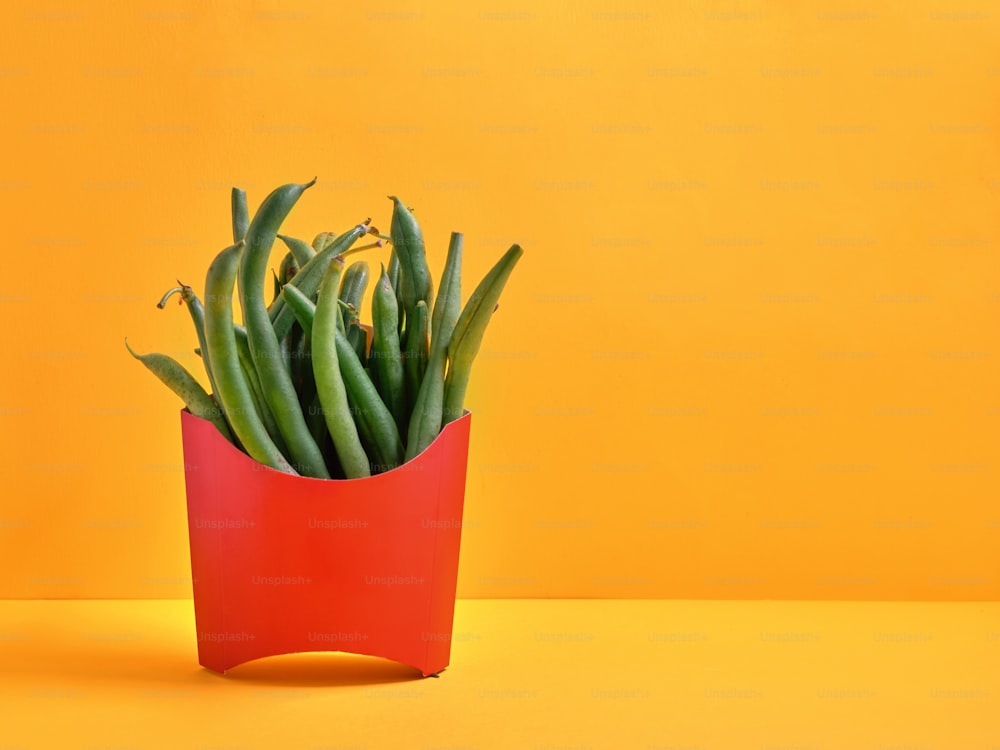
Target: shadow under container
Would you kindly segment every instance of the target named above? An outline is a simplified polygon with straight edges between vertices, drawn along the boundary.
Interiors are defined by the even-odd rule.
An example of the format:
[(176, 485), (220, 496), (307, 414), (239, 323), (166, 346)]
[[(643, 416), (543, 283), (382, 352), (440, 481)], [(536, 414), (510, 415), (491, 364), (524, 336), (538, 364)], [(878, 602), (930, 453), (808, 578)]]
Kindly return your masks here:
[(426, 677), (449, 666), (456, 592), (471, 413), (449, 423), (423, 453), (396, 469), (364, 479), (324, 480), (291, 475), (263, 466), (228, 442), (210, 422), (181, 411), (193, 590), (199, 663), (219, 674), (252, 659), (287, 653), (338, 651), (382, 657), (413, 666)]

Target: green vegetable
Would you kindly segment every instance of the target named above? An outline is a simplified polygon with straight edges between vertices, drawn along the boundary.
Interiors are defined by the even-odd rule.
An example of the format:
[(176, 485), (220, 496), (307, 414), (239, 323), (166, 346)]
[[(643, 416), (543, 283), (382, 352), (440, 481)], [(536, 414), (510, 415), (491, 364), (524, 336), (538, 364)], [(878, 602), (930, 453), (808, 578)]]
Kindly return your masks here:
[[(297, 266), (302, 267), (316, 255), (316, 250), (303, 240), (287, 236), (281, 234), (277, 234), (277, 238), (282, 240), (289, 250)], [(291, 276), (281, 278), (285, 284), (290, 280)]]
[[(227, 438), (256, 461), (280, 471), (318, 478), (360, 478), (389, 470), (419, 455), (436, 439), (443, 425), (461, 416), (472, 366), (497, 301), (523, 251), (515, 244), (486, 275), (463, 308), (461, 302), (462, 234), (452, 233), (439, 289), (435, 295), (421, 228), (401, 199), (393, 197), (390, 235), (379, 234), (369, 219), (340, 234), (320, 232), (310, 244), (277, 232), (290, 211), (311, 183), (283, 185), (269, 194), (251, 220), (244, 191), (234, 187), (231, 194), (233, 245), (218, 253), (207, 271), (203, 305), (192, 288), (179, 283), (160, 300), (161, 309), (175, 293), (185, 302), (197, 333), (198, 349), (213, 393), (209, 395), (185, 369), (167, 356), (133, 354), (183, 398), (192, 414), (211, 420)], [(390, 240), (392, 249), (371, 294), (371, 325), (360, 320), (371, 269), (365, 260), (344, 267), (346, 256), (381, 246)], [(287, 249), (273, 275), (274, 299), (266, 306), (270, 255), (277, 237)], [(233, 293), (237, 283), (244, 325), (234, 323)], [(369, 233), (374, 242), (357, 243)]]
[(339, 365), (355, 421), (358, 425), (360, 434), (367, 437), (369, 455), (375, 463), (375, 472), (387, 471), (400, 465), (404, 459), (404, 447), (392, 415), (382, 400), (353, 348), (344, 334), (336, 333), (336, 348)]
[(322, 454), (308, 429), (282, 352), (280, 339), (272, 326), (263, 294), (263, 285), (266, 277), (268, 260), (278, 228), (304, 191), (314, 184), (315, 180), (305, 184), (288, 184), (273, 191), (260, 206), (246, 233), (246, 245), (239, 267), (239, 291), (250, 348), (256, 366), (264, 397), (275, 419), (290, 456), (305, 475), (318, 478), (329, 478)]
[(167, 355), (156, 353), (140, 355), (131, 348), (126, 337), (125, 345), (131, 355), (140, 361), (165, 384), (181, 398), (190, 412), (194, 415), (212, 422), (227, 440), (233, 443), (233, 436), (225, 421), (221, 410), (212, 398), (187, 370), (175, 360)]
[(402, 297), (402, 270), (395, 247), (392, 248), (387, 272), (389, 280), (395, 295), (398, 313), (397, 318), (397, 334), (402, 337), (405, 320), (405, 306)]
[[(190, 286), (182, 284), (167, 291), (156, 306), (162, 310), (171, 296), (176, 293), (180, 294), (182, 300), (187, 308), (196, 332), (199, 343), (199, 347), (202, 352), (206, 351), (204, 325), (204, 308), (202, 303)], [(206, 356), (202, 356), (204, 366), (212, 389), (212, 393), (216, 393), (216, 387), (209, 360)]]
[(247, 197), (245, 192), (239, 188), (233, 187), (231, 193), (231, 208), (232, 220), (233, 242), (235, 243), (244, 239), (250, 222), (248, 212)]
[(207, 347), (204, 352), (212, 363), (213, 373), (218, 391), (216, 395), (233, 430), (249, 455), (259, 462), (278, 470), (297, 474), (270, 438), (254, 406), (252, 396), (240, 366), (234, 329), (232, 299), (237, 272), (245, 242), (241, 240), (220, 253), (209, 267), (206, 280), (205, 334)]
[(364, 261), (356, 261), (346, 268), (342, 278), (339, 294), (339, 299), (354, 308), (357, 317), (360, 318), (363, 296), (369, 282), (369, 264)]
[(405, 380), (398, 331), (398, 309), (396, 297), (384, 265), (380, 277), (375, 286), (372, 301), (373, 329), (374, 331), (371, 358), (377, 375), (378, 387), (382, 398), (392, 414), (401, 435), (406, 434), (409, 415), (407, 404)]
[(415, 308), (419, 301), (424, 301), (429, 309), (432, 283), (427, 264), (423, 236), (419, 225), (407, 207), (396, 196), (389, 196), (394, 205), (392, 217), (390, 234), (402, 271), (402, 296), (404, 308), (408, 318), (416, 316)]
[(464, 399), (474, 359), (479, 350), (484, 333), (497, 304), (500, 295), (514, 267), (524, 252), (516, 243), (507, 252), (487, 274), (473, 293), (455, 325), (448, 348), (449, 367), (445, 385), (445, 395), (443, 414), (445, 424), (460, 417), (464, 410)]
[[(337, 237), (335, 241), (328, 245), (300, 269), (299, 273), (288, 283), (297, 287), (308, 297), (313, 297), (317, 292), (324, 273), (332, 260), (347, 251), (354, 242), (368, 231), (367, 224), (360, 224), (349, 231)], [(286, 310), (283, 297), (278, 297), (272, 305), (269, 314), (276, 335), (279, 339), (288, 334), (294, 322), (294, 315), (290, 310)]]
[(449, 343), (461, 309), (461, 275), (463, 235), (459, 233), (452, 233), (446, 263), (434, 308), (431, 330), (431, 343), (430, 356), (412, 412), (407, 441), (406, 460), (412, 459), (428, 447), (441, 430), (443, 417), (444, 387)]
[(239, 361), (244, 376), (248, 385), (255, 408), (269, 436), (283, 455), (287, 455), (287, 447), (282, 439), (276, 422), (266, 402), (249, 346), (246, 330), (243, 326), (235, 325), (234, 331)]
[(415, 403), (427, 363), (429, 344), (428, 332), (429, 326), (428, 309), (426, 303), (422, 300), (417, 303), (411, 320), (407, 323), (406, 340), (406, 349), (404, 355), (404, 372), (406, 378), (408, 403)]
[(348, 479), (370, 476), (371, 472), (367, 455), (362, 445), (352, 413), (339, 363), (337, 339), (337, 319), (339, 315), (338, 288), (343, 262), (340, 258), (334, 258), (324, 273), (319, 289), (312, 329), (313, 352), (312, 363), (317, 390), (328, 430), (332, 438), (338, 459)]

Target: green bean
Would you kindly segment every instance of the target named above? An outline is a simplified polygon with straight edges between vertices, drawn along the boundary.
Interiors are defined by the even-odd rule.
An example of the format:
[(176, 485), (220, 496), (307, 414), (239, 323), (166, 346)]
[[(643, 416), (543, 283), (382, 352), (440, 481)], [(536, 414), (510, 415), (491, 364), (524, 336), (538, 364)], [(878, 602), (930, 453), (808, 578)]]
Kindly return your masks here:
[(340, 464), (335, 450), (333, 450), (332, 441), (325, 420), (325, 413), (321, 403), (318, 391), (312, 393), (307, 404), (306, 417), (307, 424), (314, 438), (323, 451), (328, 468), (332, 478), (345, 478), (344, 472)]
[(367, 368), (367, 335), (358, 320), (356, 315), (351, 321), (347, 328), (346, 336), (349, 343), (364, 367)]
[(305, 184), (290, 184), (278, 188), (265, 199), (251, 222), (246, 234), (246, 245), (238, 272), (239, 290), (249, 342), (265, 399), (273, 414), (291, 457), (305, 475), (317, 478), (329, 478), (321, 452), (308, 430), (296, 392), (282, 353), (281, 337), (277, 336), (268, 314), (263, 292), (268, 260), (278, 228), (304, 191), (313, 184), (315, 180)]
[(140, 355), (132, 349), (126, 338), (125, 345), (131, 355), (143, 363), (146, 367), (183, 400), (189, 412), (198, 417), (211, 421), (225, 438), (232, 443), (234, 438), (223, 417), (222, 411), (212, 398), (187, 370), (179, 363), (167, 355), (156, 353)]
[(333, 441), (336, 454), (347, 479), (371, 476), (368, 457), (362, 445), (352, 413), (339, 363), (337, 320), (339, 313), (338, 289), (344, 261), (335, 257), (329, 264), (321, 280), (313, 322), (313, 367), (315, 380), (327, 427)]
[(235, 243), (244, 239), (250, 222), (248, 212), (247, 197), (245, 191), (233, 186), (231, 193), (231, 207), (232, 219), (233, 241)]
[(206, 280), (205, 332), (207, 347), (204, 351), (209, 355), (218, 391), (217, 396), (234, 432), (250, 456), (259, 462), (278, 470), (292, 474), (296, 473), (269, 436), (254, 406), (252, 396), (240, 366), (234, 329), (232, 297), (238, 269), (245, 242), (241, 240), (220, 253), (209, 267)]
[(314, 239), (312, 243), (312, 248), (316, 254), (320, 253), (336, 240), (338, 236), (331, 232), (320, 232)]
[(249, 346), (246, 329), (236, 324), (234, 330), (238, 357), (242, 371), (248, 385), (255, 408), (266, 430), (278, 449), (283, 455), (287, 455), (287, 447), (282, 439), (276, 422), (264, 398), (259, 379)]
[(408, 322), (406, 334), (406, 348), (403, 361), (407, 385), (407, 397), (409, 403), (415, 403), (417, 398), (427, 362), (429, 317), (426, 303), (422, 299), (415, 307), (413, 319)]
[(397, 334), (402, 337), (405, 319), (405, 307), (402, 297), (402, 270), (395, 247), (393, 247), (390, 256), (387, 274), (396, 299), (397, 309)]
[[(203, 353), (206, 349), (204, 327), (204, 308), (201, 301), (190, 286), (185, 285), (178, 281), (180, 285), (167, 291), (156, 307), (163, 309), (171, 296), (176, 293), (181, 294), (181, 299), (187, 308), (196, 332), (200, 348)], [(217, 393), (210, 362), (207, 356), (202, 356), (203, 362), (213, 393)]]
[(290, 309), (298, 322), (306, 333), (311, 335), (313, 320), (315, 313), (315, 304), (297, 287), (289, 284), (283, 288), (282, 293), (286, 304)]
[(408, 431), (406, 455), (408, 461), (423, 452), (433, 441), (440, 432), (443, 418), (444, 386), (449, 342), (461, 310), (461, 275), (463, 234), (452, 232), (446, 263), (434, 308), (431, 330), (431, 353), (412, 412)]
[[(303, 240), (280, 234), (276, 234), (277, 238), (282, 240), (288, 248), (298, 267), (304, 266), (310, 259), (316, 255), (316, 250)], [(291, 276), (282, 279), (286, 284)]]
[(427, 305), (430, 313), (432, 280), (426, 261), (425, 247), (421, 229), (412, 214), (396, 196), (388, 196), (394, 203), (391, 224), (391, 235), (393, 246), (397, 253), (402, 270), (402, 297), (407, 316), (415, 315), (415, 309), (418, 301), (424, 301)]
[(524, 251), (515, 243), (487, 274), (473, 293), (455, 324), (448, 347), (449, 366), (445, 386), (443, 416), (445, 425), (461, 416), (464, 408), (464, 399), (473, 362), (479, 350), (485, 330), (496, 307), (500, 295), (514, 267)]
[(404, 457), (404, 448), (393, 417), (379, 395), (356, 353), (344, 335), (338, 332), (336, 336), (336, 347), (339, 366), (348, 397), (360, 434), (369, 440), (368, 453), (375, 463), (375, 472), (387, 471), (400, 465)]
[(281, 293), (282, 284), (277, 272), (272, 271), (273, 279), (273, 294), (272, 299), (276, 299)]
[(408, 414), (404, 374), (398, 332), (398, 309), (396, 297), (386, 270), (383, 265), (381, 276), (375, 286), (372, 301), (372, 308), (374, 337), (371, 358), (374, 362), (380, 393), (385, 404), (389, 407), (401, 435), (406, 434)]
[[(308, 297), (313, 297), (318, 289), (324, 273), (332, 259), (343, 254), (354, 242), (369, 231), (367, 224), (359, 224), (349, 231), (337, 237), (333, 243), (328, 245), (300, 269), (299, 273), (288, 283), (297, 287)], [(274, 302), (268, 312), (277, 337), (282, 339), (291, 328), (294, 321), (294, 314), (285, 308), (284, 299), (279, 297)]]
[(356, 317), (360, 319), (363, 296), (369, 282), (369, 264), (365, 261), (356, 261), (347, 267), (343, 275), (338, 298), (355, 309)]

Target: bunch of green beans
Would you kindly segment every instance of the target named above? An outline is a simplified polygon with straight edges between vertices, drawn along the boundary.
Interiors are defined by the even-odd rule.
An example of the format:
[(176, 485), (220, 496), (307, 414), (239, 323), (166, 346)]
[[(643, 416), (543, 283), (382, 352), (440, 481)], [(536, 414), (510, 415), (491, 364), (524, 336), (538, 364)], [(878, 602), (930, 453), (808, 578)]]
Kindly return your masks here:
[[(157, 304), (162, 309), (175, 293), (189, 310), (211, 393), (178, 362), (165, 354), (138, 355), (126, 342), (129, 351), (183, 400), (190, 413), (211, 421), (223, 436), (258, 462), (283, 472), (324, 479), (361, 478), (393, 469), (423, 452), (449, 422), (461, 416), (472, 366), (500, 296), (523, 251), (514, 244), (489, 271), (465, 303), (461, 300), (462, 233), (452, 233), (437, 294), (427, 262), (423, 233), (411, 210), (394, 195), (389, 235), (381, 235), (368, 218), (343, 233), (320, 232), (311, 243), (278, 232), (283, 221), (313, 182), (283, 185), (269, 194), (251, 218), (245, 192), (234, 187), (231, 195), (232, 243), (218, 254), (207, 269), (203, 302), (191, 287), (179, 282)], [(392, 254), (374, 277), (366, 260), (345, 260), (351, 254), (384, 246), (389, 241)], [(276, 239), (280, 239), (286, 251), (276, 269), (267, 270)], [(370, 323), (362, 323), (370, 286)], [(234, 295), (238, 297), (242, 321), (234, 319)], [(369, 234), (375, 239), (366, 245), (355, 244)]]

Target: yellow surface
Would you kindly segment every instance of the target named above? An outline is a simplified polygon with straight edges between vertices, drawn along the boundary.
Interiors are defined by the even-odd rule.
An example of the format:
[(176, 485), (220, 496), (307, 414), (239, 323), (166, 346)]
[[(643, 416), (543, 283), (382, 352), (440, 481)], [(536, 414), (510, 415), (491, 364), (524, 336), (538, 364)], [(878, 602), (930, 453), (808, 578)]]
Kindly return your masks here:
[(497, 748), (642, 750), (732, 748), (807, 748), (985, 750), (1000, 745), (1000, 603), (911, 603), (461, 600), (457, 609), (451, 667), (438, 678), (419, 679), (414, 670), (384, 660), (340, 654), (306, 654), (265, 659), (236, 668), (225, 679), (202, 669), (196, 663), (193, 615), (189, 601), (0, 602), (0, 746), (7, 748), (341, 748)]
[(450, 230), (466, 233), (465, 294), (513, 240), (527, 249), (483, 345), (466, 404), (475, 412), (460, 595), (493, 596), (996, 599), (1000, 593), (998, 448), (1000, 128), (999, 13), (993, 4), (908, 0), (864, 4), (835, 2), (515, 3), (135, 2), (28, 3), (5, 14), (0, 44), (2, 246), (0, 357), (0, 597), (170, 597), (189, 595), (178, 402), (123, 350), (125, 334), (139, 350), (172, 352), (194, 370), (194, 337), (184, 311), (152, 307), (177, 277), (201, 289), (208, 261), (229, 241), (229, 188), (244, 186), (254, 207), (277, 184), (319, 177), (284, 227), (293, 236), (346, 228), (368, 215), (387, 229), (392, 193), (412, 204), (425, 229), (433, 273), (440, 274)]

